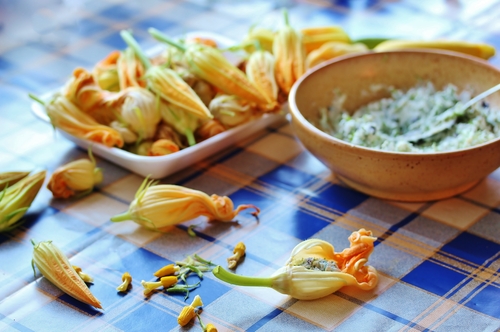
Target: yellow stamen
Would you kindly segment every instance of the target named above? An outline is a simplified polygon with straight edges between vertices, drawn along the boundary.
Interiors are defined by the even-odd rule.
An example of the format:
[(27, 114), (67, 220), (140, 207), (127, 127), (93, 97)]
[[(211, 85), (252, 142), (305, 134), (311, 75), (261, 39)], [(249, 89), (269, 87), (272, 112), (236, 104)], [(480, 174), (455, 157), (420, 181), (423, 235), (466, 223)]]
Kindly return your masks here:
[(75, 265), (72, 265), (72, 266), (81, 278), (81, 279), (87, 283), (91, 283), (93, 282), (93, 278), (89, 275), (83, 272), (81, 268)]
[(124, 274), (123, 272), (122, 279), (123, 283), (117, 287), (117, 291), (122, 292), (126, 292), (128, 289), (132, 281), (132, 278), (129, 272), (125, 272)]
[(231, 269), (235, 268), (239, 261), (245, 254), (246, 247), (243, 242), (238, 242), (233, 251), (233, 255), (231, 257), (227, 258), (228, 263), (228, 267)]
[(184, 307), (178, 317), (178, 323), (180, 326), (184, 326), (188, 324), (195, 316), (196, 318), (196, 308), (202, 306), (203, 304), (200, 296), (196, 295), (191, 305), (188, 305)]
[(152, 282), (141, 281), (141, 283), (145, 289), (144, 290), (144, 295), (147, 295), (157, 288), (162, 287), (167, 288), (177, 283), (177, 277), (173, 276), (167, 276), (161, 278), (160, 281)]
[(169, 276), (174, 274), (180, 270), (180, 267), (174, 264), (169, 264), (156, 271), (154, 274), (154, 276), (159, 277)]

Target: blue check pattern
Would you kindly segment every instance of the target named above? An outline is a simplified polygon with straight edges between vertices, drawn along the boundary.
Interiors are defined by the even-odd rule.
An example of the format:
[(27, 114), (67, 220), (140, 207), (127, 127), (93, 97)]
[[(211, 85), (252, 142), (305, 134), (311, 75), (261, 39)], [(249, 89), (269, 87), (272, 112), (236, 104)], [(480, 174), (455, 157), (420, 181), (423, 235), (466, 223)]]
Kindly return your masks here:
[[(145, 230), (132, 222), (112, 223), (108, 218), (126, 209), (143, 178), (98, 157), (97, 163), (104, 171), (104, 180), (89, 196), (65, 201), (53, 200), (47, 188), (42, 189), (26, 215), (24, 225), (13, 231), (0, 234), (0, 331), (202, 331), (197, 322), (180, 329), (176, 319), (182, 307), (198, 294), (204, 301), (202, 316), (205, 323), (212, 322), (221, 331), (495, 331), (500, 327), (500, 175), (497, 170), (476, 187), (462, 195), (441, 201), (410, 204), (385, 201), (362, 194), (343, 185), (317, 160), (302, 148), (285, 120), (218, 154), (161, 180), (220, 195), (228, 195), (236, 205), (252, 203), (261, 209), (258, 221), (245, 210), (237, 218), (237, 222), (209, 223), (198, 219), (179, 226), (164, 234)], [(0, 10), (6, 14), (0, 28), (0, 171), (46, 169), (49, 174), (62, 164), (86, 156), (86, 152), (53, 132), (51, 127), (31, 115), (28, 93), (42, 94), (60, 87), (76, 67), (90, 67), (113, 50), (126, 47), (119, 35), (120, 29), (131, 29), (144, 50), (156, 44), (146, 31), (152, 26), (173, 36), (196, 30), (211, 31), (239, 41), (251, 25), (256, 23), (275, 28), (280, 20), (280, 6), (288, 7), (292, 24), (298, 27), (341, 24), (353, 38), (376, 36), (411, 38), (455, 38), (488, 42), (500, 49), (500, 27), (496, 19), (500, 6), (497, 0), (474, 2), (447, 1), (439, 2), (373, 0), (363, 1), (258, 1), (240, 2), (195, 0), (123, 2), (90, 0), (74, 4), (43, 1), (35, 8), (26, 8), (21, 4), (0, 4)], [(314, 301), (298, 301), (274, 291), (231, 286), (206, 273), (199, 287), (192, 290), (188, 300), (181, 294), (170, 294), (160, 291), (147, 298), (142, 293), (141, 280), (154, 280), (152, 273), (162, 266), (181, 260), (194, 253), (223, 266), (237, 242), (243, 241), (247, 248), (246, 256), (237, 269), (238, 274), (260, 276), (269, 275), (283, 264), (293, 247), (305, 239), (319, 238), (334, 244), (338, 252), (349, 245), (347, 236), (359, 228), (371, 229), (378, 239), (369, 263), (379, 271), (380, 283), (374, 290), (366, 292), (345, 288), (325, 298)], [(95, 278), (89, 289), (102, 303), (104, 310), (96, 310), (69, 297), (31, 268), (32, 246), (30, 239), (54, 241), (76, 265)], [(116, 289), (125, 270), (134, 277), (129, 293), (118, 293)], [(270, 153), (262, 142), (279, 138), (283, 146)], [(189, 225), (195, 226), (196, 237), (188, 236)], [(500, 56), (490, 60), (493, 65), (500, 66)], [(198, 277), (190, 276), (188, 282), (197, 283)], [(24, 29), (16, 21), (31, 26)]]

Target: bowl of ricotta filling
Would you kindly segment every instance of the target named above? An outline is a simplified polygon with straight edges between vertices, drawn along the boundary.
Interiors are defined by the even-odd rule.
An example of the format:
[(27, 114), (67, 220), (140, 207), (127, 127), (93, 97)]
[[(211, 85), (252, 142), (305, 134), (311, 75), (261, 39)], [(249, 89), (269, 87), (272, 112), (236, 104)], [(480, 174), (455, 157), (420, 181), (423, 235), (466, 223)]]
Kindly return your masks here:
[(427, 50), (406, 50), (402, 51), (357, 54), (337, 58), (312, 69), (300, 78), (293, 87), (289, 97), (289, 105), (293, 129), (297, 137), (310, 152), (333, 171), (337, 178), (347, 185), (366, 194), (385, 199), (414, 202), (437, 200), (460, 194), (470, 189), (500, 166), (500, 69), (481, 59), (449, 51)]

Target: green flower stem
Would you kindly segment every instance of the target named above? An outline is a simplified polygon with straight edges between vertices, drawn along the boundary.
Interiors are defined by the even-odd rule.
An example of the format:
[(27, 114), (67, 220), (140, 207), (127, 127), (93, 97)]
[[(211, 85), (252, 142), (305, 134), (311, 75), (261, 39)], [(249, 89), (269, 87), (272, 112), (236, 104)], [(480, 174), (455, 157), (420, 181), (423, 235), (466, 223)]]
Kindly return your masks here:
[(130, 213), (128, 211), (121, 214), (116, 215), (110, 218), (111, 221), (116, 222), (120, 222), (130, 220), (132, 220)]
[(45, 106), (45, 102), (43, 100), (36, 96), (30, 93), (27, 95), (33, 100), (39, 103), (44, 106)]
[(186, 47), (174, 41), (162, 33), (158, 30), (154, 28), (149, 28), (148, 31), (154, 38), (161, 42), (163, 42), (175, 47), (184, 52), (186, 51)]
[(184, 267), (188, 268), (192, 271), (196, 273), (200, 279), (203, 279), (203, 274), (201, 270), (195, 266), (193, 265), (187, 265)]
[(194, 254), (194, 258), (198, 261), (204, 264), (209, 265), (216, 265), (210, 261), (204, 259), (197, 254)]
[(185, 135), (188, 141), (189, 146), (192, 146), (196, 144), (196, 141), (194, 137), (193, 131), (188, 128), (186, 128), (185, 131)]
[(272, 287), (273, 283), (273, 279), (269, 277), (251, 277), (238, 275), (233, 273), (229, 272), (220, 266), (216, 266), (212, 272), (214, 276), (221, 280), (234, 285), (245, 286)]
[(283, 11), (284, 21), (286, 26), (287, 26), (291, 25), (289, 23), (289, 19), (288, 12), (286, 8), (284, 8)]
[(149, 69), (152, 65), (149, 59), (144, 53), (130, 32), (126, 30), (122, 30), (120, 33), (121, 36), (126, 43), (134, 52), (139, 58), (142, 63), (146, 69)]

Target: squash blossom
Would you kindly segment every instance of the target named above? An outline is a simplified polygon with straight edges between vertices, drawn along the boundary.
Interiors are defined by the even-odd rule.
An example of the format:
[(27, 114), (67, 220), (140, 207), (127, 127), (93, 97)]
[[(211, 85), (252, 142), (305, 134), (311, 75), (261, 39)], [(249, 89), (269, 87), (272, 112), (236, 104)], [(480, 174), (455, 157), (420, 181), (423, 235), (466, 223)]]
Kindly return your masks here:
[(246, 101), (233, 95), (229, 95), (221, 94), (214, 98), (209, 105), (209, 109), (214, 116), (224, 127), (229, 128), (235, 127), (244, 123), (251, 121), (256, 115), (256, 109)]
[(5, 183), (3, 188), (0, 188), (0, 232), (9, 231), (15, 228), (20, 224), (19, 220), (23, 217), (38, 193), (45, 179), (46, 171), (42, 171), (33, 175), (25, 176), (13, 184), (9, 186), (9, 183)]
[(41, 103), (45, 108), (52, 125), (56, 128), (62, 130), (75, 137), (92, 141), (111, 147), (115, 146), (122, 147), (124, 142), (119, 132), (108, 126), (100, 124), (90, 115), (82, 111), (73, 103), (67, 98), (57, 93), (53, 100), (48, 103), (44, 102), (35, 96), (30, 95), (31, 98)]
[(29, 175), (29, 172), (3, 172), (1, 173), (0, 174), (0, 189), (2, 189), (6, 187), (7, 186), (11, 186), (19, 181), (23, 178)]
[(311, 239), (301, 242), (294, 248), (286, 265), (279, 269), (269, 277), (251, 277), (236, 275), (225, 270), (220, 266), (215, 267), (212, 272), (218, 278), (229, 283), (242, 286), (251, 286), (270, 287), (281, 293), (290, 295), (294, 298), (302, 300), (313, 300), (332, 294), (344, 286), (355, 286), (364, 290), (374, 289), (378, 281), (377, 271), (373, 267), (365, 265), (373, 249), (373, 243), (376, 239), (371, 232), (363, 229), (352, 233), (349, 238), (350, 246), (341, 252), (335, 252), (333, 246), (328, 242), (317, 239)]
[(214, 194), (210, 196), (203, 192), (176, 185), (154, 185), (154, 181), (150, 181), (146, 178), (136, 193), (135, 198), (131, 203), (127, 212), (112, 217), (110, 221), (119, 222), (127, 220), (131, 220), (152, 230), (166, 231), (175, 225), (202, 216), (208, 217), (209, 221), (215, 220), (220, 221), (232, 221), (239, 212), (248, 208), (252, 208), (256, 210), (252, 215), (258, 215), (259, 209), (252, 205), (241, 205), (234, 209), (234, 205), (230, 198), (226, 196), (219, 196)]
[(180, 108), (174, 104), (163, 102), (159, 104), (160, 109), (160, 113), (164, 123), (166, 123), (179, 133), (185, 136), (189, 146), (192, 146), (196, 144), (196, 141), (194, 135), (195, 130), (200, 126), (200, 118)]
[(51, 282), (63, 292), (80, 301), (100, 309), (102, 308), (100, 301), (93, 295), (84, 281), (73, 267), (64, 253), (55, 245), (50, 241), (43, 241), (36, 244), (32, 239), (33, 249), (32, 267), (35, 274), (35, 265), (43, 276)]
[(180, 150), (179, 146), (170, 140), (166, 139), (159, 139), (152, 144), (148, 152), (149, 157), (150, 156), (160, 156), (167, 155), (172, 153), (177, 152)]
[(143, 88), (137, 87), (130, 87), (120, 93), (116, 104), (121, 104), (121, 118), (139, 137), (139, 139), (144, 140), (152, 139), (155, 134), (156, 128), (161, 119), (160, 112), (157, 103), (155, 95)]
[(110, 53), (103, 59), (97, 63), (94, 67), (92, 71), (92, 75), (96, 83), (101, 89), (116, 92), (120, 90), (119, 80), (117, 68), (117, 62), (121, 53), (117, 50), (115, 50)]
[(197, 129), (195, 133), (196, 138), (200, 141), (202, 141), (219, 134), (225, 131), (226, 129), (218, 120), (212, 119), (203, 124), (199, 127)]
[(71, 162), (60, 167), (55, 170), (50, 179), (47, 187), (53, 194), (54, 198), (68, 198), (73, 196), (78, 193), (85, 194), (91, 191), (97, 183), (102, 182), (103, 178), (101, 169), (96, 167), (95, 159), (94, 159), (90, 150), (89, 151), (89, 155), (90, 159), (81, 159)]
[(117, 110), (110, 104), (107, 101), (114, 98), (115, 93), (101, 89), (99, 85), (94, 81), (94, 78), (90, 72), (82, 68), (78, 67), (73, 71), (73, 75), (67, 83), (62, 91), (64, 97), (68, 99), (72, 103), (82, 112), (89, 116), (100, 124), (105, 125), (109, 125), (109, 123), (116, 119), (116, 114)]

